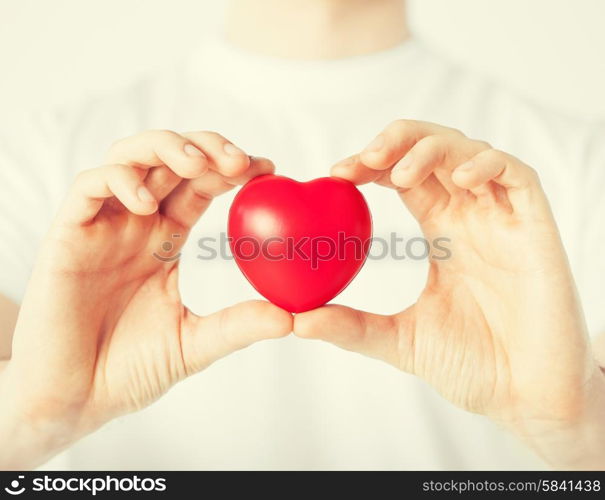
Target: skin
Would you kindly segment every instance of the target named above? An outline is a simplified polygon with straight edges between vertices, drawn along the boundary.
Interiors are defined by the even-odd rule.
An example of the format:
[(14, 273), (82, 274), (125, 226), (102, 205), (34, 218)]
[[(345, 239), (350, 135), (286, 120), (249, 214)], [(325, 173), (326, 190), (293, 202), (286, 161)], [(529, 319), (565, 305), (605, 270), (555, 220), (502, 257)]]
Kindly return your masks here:
[[(323, 340), (385, 361), (427, 380), (446, 398), (464, 409), (486, 415), (513, 432), (555, 468), (605, 468), (605, 381), (595, 357), (605, 360), (605, 341), (591, 346), (567, 261), (551, 212), (534, 171), (516, 159), (445, 127), (426, 123), (399, 121), (387, 127), (376, 144), (333, 167), (332, 174), (360, 184), (373, 181), (397, 191), (428, 237), (448, 235), (453, 243), (451, 260), (432, 261), (426, 288), (415, 304), (390, 317), (333, 305), (293, 317), (269, 303), (258, 301), (241, 304), (202, 318), (183, 308), (177, 288), (178, 262), (163, 262), (151, 256), (175, 232), (185, 236), (213, 198), (259, 174), (274, 171), (268, 159), (250, 159), (240, 151), (224, 152), (229, 141), (214, 133), (181, 134), (154, 130), (119, 141), (109, 151), (105, 166), (84, 172), (75, 182), (42, 247), (15, 326), (19, 307), (0, 296), (0, 399), (5, 403), (0, 418), (0, 468), (31, 469), (111, 419), (150, 404), (180, 380), (202, 370), (221, 357), (259, 340), (282, 337), (292, 330), (300, 337)], [(225, 28), (231, 42), (252, 51), (284, 57), (326, 59), (365, 54), (388, 48), (408, 38), (404, 2), (397, 0), (233, 0)], [(138, 190), (145, 184), (153, 197)]]
[(393, 47), (410, 37), (406, 22), (405, 2), (398, 0), (232, 0), (227, 11), (226, 37), (232, 44), (253, 52), (279, 57), (303, 59), (331, 59), (368, 54)]
[(17, 305), (12, 301), (4, 296), (0, 295), (0, 366), (2, 366), (2, 360), (6, 360), (10, 358), (11, 354), (11, 349), (12, 333), (14, 330), (19, 309)]
[(415, 304), (387, 317), (333, 304), (295, 316), (294, 333), (302, 338), (326, 340), (346, 349), (386, 361), (399, 369), (425, 379), (446, 399), (468, 411), (483, 414), (517, 434), (552, 466), (559, 468), (605, 468), (605, 379), (591, 347), (568, 261), (553, 216), (535, 171), (511, 155), (492, 149), (488, 143), (468, 139), (461, 132), (430, 123), (399, 120), (389, 125), (364, 151), (334, 166), (331, 174), (360, 184), (374, 182), (396, 191), (417, 220), (427, 240), (446, 235), (450, 238), (451, 259), (431, 260), (426, 286)]
[(151, 255), (174, 233), (186, 235), (213, 198), (261, 174), (273, 172), (273, 164), (266, 159), (250, 158), (217, 133), (198, 132), (181, 135), (168, 131), (151, 131), (116, 142), (108, 153), (106, 165), (81, 173), (74, 183), (41, 248), (22, 306), (14, 335), (12, 357), (0, 373), (0, 397), (6, 409), (0, 417), (0, 468), (30, 468), (117, 416), (143, 408), (158, 398), (177, 382), (208, 367), (214, 361), (256, 341), (284, 336), (292, 331), (292, 315), (265, 301), (249, 301), (201, 318), (183, 307), (178, 290), (178, 261), (164, 262)]

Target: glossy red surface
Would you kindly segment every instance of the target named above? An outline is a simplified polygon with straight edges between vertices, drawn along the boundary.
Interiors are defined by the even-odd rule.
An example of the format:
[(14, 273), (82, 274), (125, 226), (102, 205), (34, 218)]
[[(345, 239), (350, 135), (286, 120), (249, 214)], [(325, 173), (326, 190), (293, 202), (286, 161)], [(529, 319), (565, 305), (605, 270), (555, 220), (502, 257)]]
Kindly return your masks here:
[(366, 259), (372, 233), (371, 216), (364, 197), (351, 182), (336, 178), (321, 178), (302, 183), (283, 176), (265, 175), (251, 180), (238, 192), (230, 209), (228, 227), (231, 250), (240, 269), (255, 289), (271, 302), (291, 312), (301, 312), (321, 306), (332, 299), (346, 287), (360, 270)]

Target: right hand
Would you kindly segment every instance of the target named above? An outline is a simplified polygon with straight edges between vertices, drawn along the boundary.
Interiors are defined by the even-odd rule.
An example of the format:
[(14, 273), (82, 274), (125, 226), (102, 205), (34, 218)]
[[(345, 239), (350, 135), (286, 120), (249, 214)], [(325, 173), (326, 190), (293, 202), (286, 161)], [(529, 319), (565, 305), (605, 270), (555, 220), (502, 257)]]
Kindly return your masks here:
[(273, 172), (275, 166), (267, 159), (251, 158), (217, 133), (199, 132), (180, 135), (170, 131), (150, 131), (116, 142), (109, 152), (106, 165), (79, 174), (42, 245), (23, 301), (14, 336), (11, 360), (0, 370), (0, 398), (5, 409), (0, 417), (0, 467), (19, 468), (32, 467), (114, 417), (147, 406), (183, 378), (202, 370), (223, 356), (260, 340), (285, 336), (292, 330), (292, 315), (265, 301), (244, 302), (202, 318), (183, 307), (178, 288), (178, 260), (163, 262), (152, 255), (177, 232), (181, 243), (174, 241), (173, 255), (178, 252), (191, 228), (214, 197), (255, 176)]
[(597, 468), (605, 465), (605, 379), (595, 359), (568, 260), (550, 206), (535, 171), (518, 159), (483, 142), (470, 139), (459, 131), (436, 124), (401, 119), (390, 124), (364, 151), (333, 167), (332, 174), (359, 184), (374, 182), (396, 191), (417, 221), (427, 242), (448, 237), (449, 258), (430, 258), (426, 285), (415, 302), (394, 315), (380, 315), (333, 304), (295, 315), (294, 333), (300, 337), (325, 340), (344, 348), (381, 359), (428, 382), (445, 398), (467, 411), (483, 414), (515, 433), (552, 466), (563, 468)]

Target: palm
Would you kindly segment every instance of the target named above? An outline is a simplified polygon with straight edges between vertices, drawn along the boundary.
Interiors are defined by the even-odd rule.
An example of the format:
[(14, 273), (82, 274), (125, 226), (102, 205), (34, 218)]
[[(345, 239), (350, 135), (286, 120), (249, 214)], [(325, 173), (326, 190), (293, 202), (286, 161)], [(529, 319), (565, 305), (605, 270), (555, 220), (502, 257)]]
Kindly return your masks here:
[[(109, 410), (128, 411), (148, 404), (185, 376), (188, 371), (181, 353), (183, 319), (186, 311), (181, 302), (177, 284), (178, 260), (164, 262), (154, 257), (154, 252), (160, 251), (162, 241), (173, 241), (172, 235), (180, 235), (169, 255), (175, 255), (186, 236), (184, 229), (173, 221), (157, 213), (140, 218), (123, 210), (112, 211), (99, 215), (94, 228), (85, 228), (94, 234), (85, 234), (81, 237), (88, 242), (86, 255), (70, 255), (72, 264), (82, 258), (79, 271), (73, 268), (79, 282), (73, 289), (79, 289), (86, 283), (93, 292), (86, 297), (86, 301), (94, 306), (89, 313), (98, 318), (96, 324), (90, 323), (90, 334), (83, 339), (90, 344), (95, 356), (84, 359), (80, 369), (88, 374), (92, 370), (93, 386), (90, 391), (99, 404), (107, 405)], [(71, 352), (82, 352), (83, 346), (71, 345)]]
[(79, 228), (54, 228), (42, 249), (41, 273), (52, 280), (48, 285), (54, 290), (44, 306), (52, 313), (60, 309), (58, 304), (69, 304), (75, 313), (70, 323), (63, 322), (64, 334), (55, 336), (51, 356), (46, 355), (42, 362), (47, 366), (46, 374), (53, 374), (47, 382), (54, 384), (65, 375), (65, 367), (69, 366), (71, 383), (62, 390), (61, 398), (70, 405), (85, 401), (94, 401), (95, 411), (113, 414), (132, 410), (147, 405), (188, 373), (181, 352), (183, 320), (186, 314), (177, 287), (178, 261), (164, 262), (153, 257), (154, 248), (174, 234), (186, 235), (182, 227), (158, 213), (142, 217), (114, 207), (103, 209), (92, 224)]
[[(484, 143), (467, 139), (458, 132), (432, 124), (402, 121), (394, 123), (383, 132), (385, 139), (380, 151), (367, 151), (333, 167), (333, 173), (359, 183), (372, 181), (396, 190), (419, 223), (426, 239), (449, 238), (450, 259), (431, 258), (426, 286), (415, 304), (394, 316), (377, 315), (339, 306), (331, 306), (296, 316), (295, 332), (303, 337), (326, 339), (342, 347), (385, 360), (403, 370), (423, 377), (443, 395), (460, 407), (504, 420), (566, 419), (577, 405), (574, 399), (594, 368), (581, 309), (575, 294), (574, 283), (550, 208), (533, 171), (513, 157), (494, 150)], [(392, 165), (405, 156), (412, 160), (398, 169)]]
[[(217, 359), (258, 340), (283, 336), (291, 330), (291, 315), (268, 303), (259, 301), (246, 302), (204, 317), (193, 314), (183, 306), (178, 289), (178, 260), (174, 259), (193, 225), (214, 197), (255, 176), (273, 171), (273, 164), (263, 159), (250, 160), (243, 153), (225, 160), (226, 166), (213, 159), (213, 170), (197, 172), (200, 161), (211, 161), (201, 156), (185, 157), (182, 146), (190, 141), (173, 133), (150, 132), (118, 144), (118, 157), (128, 148), (138, 168), (121, 164), (88, 171), (79, 177), (42, 246), (23, 304), (16, 333), (10, 372), (22, 382), (16, 386), (28, 388), (23, 395), (23, 412), (44, 415), (45, 419), (61, 421), (72, 417), (74, 433), (86, 432), (114, 416), (146, 406), (183, 378), (206, 367)], [(198, 149), (206, 142), (210, 150), (222, 150), (224, 139), (215, 133), (191, 133)], [(161, 150), (160, 156), (173, 158), (175, 165), (141, 168), (144, 163), (155, 165), (159, 160), (155, 150)], [(151, 195), (142, 199), (137, 193), (142, 183)], [(28, 401), (38, 401), (44, 408), (29, 409)], [(161, 248), (163, 242), (171, 242), (172, 249)], [(221, 174), (223, 168), (231, 172), (231, 177)], [(155, 142), (164, 143), (162, 149)]]
[[(447, 232), (451, 241), (451, 258), (445, 261), (433, 260), (429, 271), (428, 284), (415, 305), (405, 313), (414, 319), (414, 372), (426, 379), (448, 398), (463, 408), (482, 413), (489, 413), (503, 405), (512, 396), (535, 401), (547, 394), (554, 398), (550, 379), (539, 374), (550, 373), (556, 366), (573, 367), (579, 363), (563, 363), (562, 357), (568, 356), (571, 344), (569, 336), (557, 326), (558, 318), (573, 314), (574, 302), (570, 302), (566, 293), (561, 293), (560, 286), (567, 281), (565, 260), (554, 224), (534, 218), (521, 220), (511, 214), (477, 211), (473, 200), (435, 214), (422, 223), (428, 241)], [(549, 301), (550, 306), (546, 311), (538, 302)], [(576, 373), (566, 379), (570, 382), (583, 374)], [(523, 384), (524, 379), (532, 379), (532, 384)], [(552, 354), (544, 359), (546, 348)]]

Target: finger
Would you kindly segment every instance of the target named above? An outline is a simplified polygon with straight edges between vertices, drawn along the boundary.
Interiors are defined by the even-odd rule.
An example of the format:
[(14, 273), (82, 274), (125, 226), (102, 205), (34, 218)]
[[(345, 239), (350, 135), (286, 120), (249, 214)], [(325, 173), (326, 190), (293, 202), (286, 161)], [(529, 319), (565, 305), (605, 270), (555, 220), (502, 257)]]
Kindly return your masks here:
[(430, 214), (440, 210), (448, 205), (450, 199), (450, 195), (441, 182), (437, 179), (435, 175), (431, 174), (422, 184), (410, 189), (396, 187), (400, 196), (412, 215), (420, 222), (423, 222)]
[(157, 201), (144, 185), (142, 171), (125, 165), (109, 165), (103, 167), (87, 170), (80, 173), (69, 192), (59, 212), (59, 219), (66, 223), (79, 224), (85, 224), (93, 220), (107, 199), (115, 197), (127, 210), (138, 215), (148, 215), (154, 213), (158, 206)]
[(175, 132), (164, 130), (150, 130), (115, 142), (107, 153), (107, 162), (147, 168), (165, 165), (182, 178), (194, 178), (205, 172), (208, 168), (208, 158), (201, 149), (190, 140)]
[(291, 314), (268, 302), (262, 301), (250, 301), (235, 305), (205, 317), (199, 317), (190, 312), (186, 313), (181, 341), (186, 373), (190, 374), (200, 371), (215, 361), (235, 351), (246, 347), (258, 341), (283, 337), (292, 332), (292, 318)]
[(182, 178), (165, 165), (152, 168), (147, 171), (147, 174), (144, 180), (146, 186), (156, 199), (156, 200), (161, 201), (177, 187), (184, 179)]
[(247, 182), (256, 177), (262, 175), (271, 174), (275, 172), (275, 164), (269, 159), (257, 156), (249, 156), (249, 167), (240, 174), (232, 177), (225, 177), (225, 181), (232, 186), (238, 186), (246, 184)]
[(358, 185), (372, 182), (396, 190), (410, 211), (418, 221), (422, 221), (431, 210), (441, 203), (445, 206), (449, 199), (449, 194), (435, 176), (431, 174), (421, 183), (412, 189), (396, 186), (391, 180), (390, 170), (378, 171), (370, 168), (361, 163), (358, 155), (354, 155), (334, 165), (331, 170), (332, 176), (346, 179)]
[[(501, 199), (500, 191), (503, 189), (499, 186), (492, 182), (489, 182), (468, 190), (475, 196), (476, 202), (478, 205), (484, 208), (493, 208)], [(504, 204), (510, 208), (510, 204), (508, 202)]]
[(489, 149), (490, 145), (484, 142), (473, 140), (461, 135), (449, 133), (427, 136), (417, 142), (393, 168), (391, 174), (391, 180), (395, 185), (405, 188), (413, 188), (422, 183), (429, 175), (434, 174), (448, 192), (452, 195), (460, 194), (463, 190), (451, 180), (451, 171), (457, 166), (484, 150)]
[(213, 198), (230, 190), (235, 186), (244, 184), (256, 176), (273, 173), (276, 169), (271, 161), (263, 158), (253, 157), (248, 168), (238, 176), (229, 178), (220, 175), (216, 172), (210, 171), (196, 179), (184, 181), (162, 202), (160, 209), (162, 214), (187, 228), (192, 227), (209, 205)]
[(379, 170), (384, 170), (390, 168), (400, 159), (405, 155), (412, 146), (423, 138), (432, 135), (441, 134), (462, 135), (458, 130), (427, 122), (408, 120), (396, 120), (387, 126), (360, 154), (361, 162), (372, 169)]
[(388, 178), (383, 171), (372, 169), (361, 162), (359, 155), (355, 155), (339, 162), (332, 166), (330, 173), (333, 176), (348, 180), (356, 185), (360, 185), (378, 181), (382, 178)]
[(468, 161), (459, 166), (452, 174), (452, 179), (458, 186), (471, 190), (477, 190), (490, 181), (505, 189), (507, 199), (513, 210), (526, 210), (536, 206), (536, 202), (543, 205), (546, 201), (536, 171), (513, 156), (494, 149), (490, 149), (481, 152)]
[(329, 305), (310, 311), (297, 314), (294, 319), (294, 334), (302, 338), (324, 340), (342, 348), (382, 360), (403, 369), (408, 368), (406, 357), (410, 354), (405, 347), (402, 358), (402, 346), (409, 345), (406, 339), (400, 339), (397, 316), (386, 316), (369, 313), (338, 305)]
[(196, 132), (189, 132), (182, 134), (204, 152), (210, 160), (210, 168), (225, 176), (232, 177), (240, 175), (248, 168), (250, 162), (250, 158), (243, 150), (236, 146), (218, 133), (205, 131), (200, 131)]

